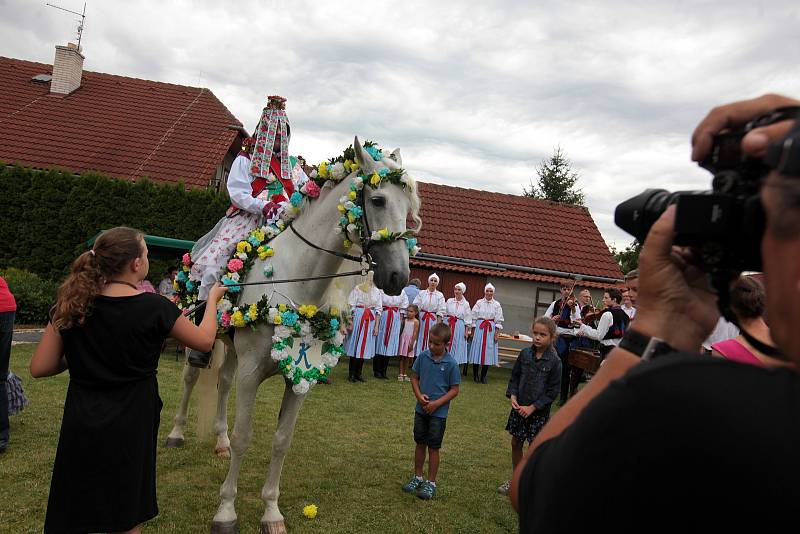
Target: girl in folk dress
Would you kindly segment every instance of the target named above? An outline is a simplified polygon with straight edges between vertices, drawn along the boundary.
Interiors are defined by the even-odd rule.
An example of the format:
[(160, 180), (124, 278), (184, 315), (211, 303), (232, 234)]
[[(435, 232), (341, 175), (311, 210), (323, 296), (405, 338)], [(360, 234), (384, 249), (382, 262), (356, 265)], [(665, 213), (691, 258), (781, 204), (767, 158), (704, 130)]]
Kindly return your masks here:
[(378, 332), (379, 320), (382, 313), (382, 300), (381, 291), (372, 283), (372, 273), (370, 273), (369, 278), (363, 283), (355, 287), (351, 292), (347, 301), (353, 314), (353, 320), (346, 344), (346, 354), (350, 356), (348, 381), (353, 382), (365, 382), (363, 375), (363, 369), (364, 361), (370, 359), (375, 355), (376, 339)]
[(373, 361), (373, 373), (376, 378), (387, 379), (386, 373), (389, 362), (389, 357), (399, 355), (400, 332), (404, 316), (409, 303), (405, 292), (401, 292), (399, 296), (390, 296), (381, 291), (383, 311), (381, 316), (376, 345), (376, 355)]
[(447, 349), (454, 358), (458, 364), (463, 365), (463, 373), (466, 377), (468, 366), (468, 351), (467, 342), (469, 329), (472, 325), (472, 315), (469, 302), (463, 297), (467, 287), (462, 281), (454, 286), (454, 297), (447, 300), (444, 322), (449, 325), (452, 335)]
[(172, 302), (159, 295), (139, 291), (135, 285), (147, 275), (149, 265), (146, 246), (141, 232), (121, 227), (107, 230), (96, 240), (94, 247), (77, 258), (70, 274), (61, 286), (49, 323), (30, 363), (30, 373), (35, 378), (52, 376), (69, 369), (69, 383), (51, 483), (44, 533), (122, 532), (139, 533), (142, 523), (158, 515), (156, 496), (156, 442), (162, 404), (156, 376), (161, 348), (165, 338), (169, 336), (190, 347), (205, 351), (212, 347), (217, 331), (216, 304), (226, 291), (217, 284), (210, 288), (208, 304), (199, 327), (191, 323)]
[(417, 342), (420, 326), (420, 322), (418, 318), (419, 309), (417, 305), (412, 304), (407, 307), (407, 317), (403, 323), (400, 336), (398, 354), (399, 352), (399, 370), (398, 381), (410, 381), (410, 378), (406, 374), (409, 364), (415, 353), (415, 346)]
[(439, 276), (434, 273), (428, 277), (428, 288), (418, 293), (413, 303), (419, 307), (420, 314), (419, 318), (420, 324), (419, 336), (416, 345), (415, 352), (415, 356), (423, 351), (428, 349), (428, 336), (429, 330), (436, 322), (441, 321), (445, 313), (445, 300), (444, 296), (437, 288), (439, 281)]
[[(503, 316), (502, 308), (499, 302), (494, 299), (495, 288), (490, 282), (485, 285), (485, 297), (477, 301), (472, 310), (472, 316), (473, 326), (469, 360), (473, 365), (473, 378), (476, 383), (487, 383), (487, 374), (489, 365), (496, 365), (498, 361), (498, 349), (497, 344), (499, 332), (502, 328)], [(481, 366), (481, 376), (479, 381), (478, 374), (478, 366)]]

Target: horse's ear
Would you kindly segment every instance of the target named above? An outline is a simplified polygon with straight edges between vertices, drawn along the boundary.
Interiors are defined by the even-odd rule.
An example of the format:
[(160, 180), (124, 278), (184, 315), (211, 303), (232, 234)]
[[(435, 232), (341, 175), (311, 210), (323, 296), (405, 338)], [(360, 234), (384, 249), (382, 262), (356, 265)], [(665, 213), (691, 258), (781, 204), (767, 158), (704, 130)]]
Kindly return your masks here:
[(372, 157), (361, 145), (357, 136), (356, 136), (353, 144), (355, 153), (356, 161), (366, 177), (376, 170), (376, 166)]
[(402, 168), (402, 159), (399, 148), (397, 148), (390, 154), (390, 158), (395, 161), (398, 165), (398, 166)]

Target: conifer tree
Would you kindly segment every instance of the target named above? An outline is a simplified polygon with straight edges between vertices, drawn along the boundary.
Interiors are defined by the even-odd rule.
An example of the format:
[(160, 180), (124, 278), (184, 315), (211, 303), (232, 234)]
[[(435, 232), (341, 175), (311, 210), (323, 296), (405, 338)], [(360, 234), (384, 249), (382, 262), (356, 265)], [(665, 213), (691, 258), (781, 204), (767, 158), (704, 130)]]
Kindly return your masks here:
[(559, 145), (554, 150), (553, 155), (540, 163), (536, 170), (538, 177), (536, 185), (531, 180), (530, 189), (524, 188), (523, 196), (582, 206), (584, 202), (584, 194), (576, 185), (579, 178), (578, 173), (572, 170), (571, 163)]

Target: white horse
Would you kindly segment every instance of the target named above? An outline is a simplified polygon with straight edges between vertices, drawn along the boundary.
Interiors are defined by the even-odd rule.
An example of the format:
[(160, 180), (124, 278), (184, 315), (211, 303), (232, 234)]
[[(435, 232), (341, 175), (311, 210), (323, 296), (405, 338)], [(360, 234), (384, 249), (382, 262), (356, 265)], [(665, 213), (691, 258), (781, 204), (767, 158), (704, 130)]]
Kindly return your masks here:
[[(252, 410), (259, 385), (267, 378), (280, 374), (278, 363), (270, 357), (274, 329), (272, 325), (261, 324), (255, 328), (237, 329), (233, 342), (225, 338), (227, 356), (220, 372), (219, 385), (219, 400), (214, 428), (217, 435), (217, 452), (224, 451), (230, 442), (231, 459), (227, 476), (220, 490), (221, 501), (212, 523), (211, 534), (228, 534), (238, 532), (235, 500), (239, 470), (252, 438)], [(347, 194), (354, 173), (336, 184), (327, 183), (320, 194), (292, 224), (297, 233), (288, 228), (270, 242), (276, 254), (270, 261), (274, 268), (275, 279), (308, 278), (336, 273), (342, 270), (343, 258), (321, 250), (344, 252), (343, 236), (333, 231), (340, 217), (337, 207), (340, 197)], [(277, 427), (272, 443), (272, 453), (267, 479), (260, 494), (266, 509), (261, 519), (262, 532), (272, 534), (285, 533), (286, 529), (278, 505), (280, 477), (285, 456), (290, 446), (299, 410), (306, 395), (294, 393), (289, 382), (284, 380), (285, 388)], [(363, 189), (364, 220), (368, 229), (387, 229), (392, 232), (405, 232), (408, 214), (418, 223), (419, 201), (413, 180), (409, 178), (405, 188), (385, 181), (376, 190), (366, 185)], [(323, 300), (331, 285), (331, 279), (272, 284), (263, 274), (263, 261), (257, 261), (243, 282), (265, 282), (265, 285), (245, 286), (239, 298), (239, 303), (256, 303), (265, 295), (271, 295), (274, 303), (325, 304)], [(398, 294), (406, 284), (409, 274), (409, 251), (403, 240), (374, 241), (369, 246), (369, 253), (374, 263), (374, 284), (389, 294)], [(403, 165), (398, 150), (376, 162), (355, 138), (354, 144), (357, 164), (367, 177), (380, 168), (398, 169)], [(183, 439), (183, 429), (192, 379), (198, 373), (188, 367), (184, 375), (187, 387), (170, 439)], [(232, 436), (228, 443), (226, 405), (235, 366), (237, 373), (236, 415)], [(297, 234), (312, 242), (313, 247), (303, 241)]]

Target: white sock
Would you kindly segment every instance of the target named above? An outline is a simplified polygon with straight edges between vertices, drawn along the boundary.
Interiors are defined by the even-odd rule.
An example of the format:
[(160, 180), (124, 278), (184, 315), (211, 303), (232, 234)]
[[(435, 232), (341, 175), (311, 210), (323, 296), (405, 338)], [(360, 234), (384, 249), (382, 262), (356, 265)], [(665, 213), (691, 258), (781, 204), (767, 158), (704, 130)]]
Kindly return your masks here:
[(422, 478), (424, 477), (415, 475), (414, 478), (419, 481), (421, 481), (424, 479)]
[(427, 481), (434, 487), (436, 487), (436, 483), (433, 481), (429, 481), (431, 480)]

